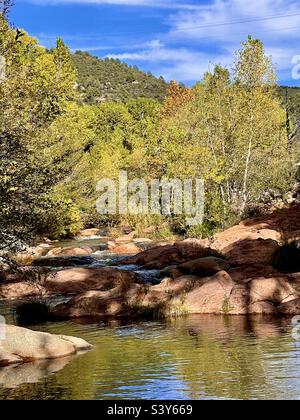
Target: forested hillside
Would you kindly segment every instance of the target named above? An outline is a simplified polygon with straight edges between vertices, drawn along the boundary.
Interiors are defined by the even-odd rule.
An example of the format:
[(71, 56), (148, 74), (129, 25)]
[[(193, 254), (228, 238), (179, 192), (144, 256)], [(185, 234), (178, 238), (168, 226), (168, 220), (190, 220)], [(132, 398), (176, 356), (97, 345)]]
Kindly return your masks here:
[[(271, 189), (283, 195), (294, 185), (299, 159), (295, 131), (297, 116), (288, 122), (284, 101), (278, 98), (275, 70), (260, 41), (250, 38), (242, 44), (233, 71), (217, 66), (192, 88), (186, 88), (174, 82), (167, 86), (165, 81), (114, 60), (100, 60), (82, 52), (72, 55), (62, 39), (58, 39), (55, 49), (47, 50), (25, 32), (20, 35), (9, 23), (4, 14), (0, 14), (0, 54), (6, 59), (6, 77), (0, 84), (0, 153), (3, 163), (0, 167), (0, 243), (8, 243), (46, 236), (52, 239), (74, 236), (85, 225), (128, 226), (139, 229), (149, 226), (163, 226), (165, 238), (175, 234), (204, 237), (239, 220), (260, 203), (264, 193)], [(204, 180), (206, 193), (204, 224), (191, 228), (186, 221), (186, 215), (175, 211), (171, 204), (167, 213), (116, 213), (105, 216), (97, 213), (96, 204), (99, 195), (96, 189), (99, 180), (109, 178), (118, 188), (120, 171), (127, 171), (129, 180), (143, 179), (149, 186), (154, 179), (185, 180), (198, 178)]]
[[(165, 98), (169, 84), (162, 78), (157, 78), (150, 73), (146, 73), (136, 67), (132, 67), (123, 62), (113, 59), (100, 59), (86, 52), (78, 51), (71, 56), (77, 69), (80, 95), (84, 102), (91, 104), (112, 100), (113, 101), (124, 102), (129, 99), (133, 99), (141, 97), (156, 99), (162, 102)], [(296, 87), (279, 86), (278, 91), (284, 107), (287, 103), (290, 115), (293, 122), (300, 120), (300, 88)]]
[(100, 59), (85, 52), (77, 51), (72, 57), (76, 66), (78, 73), (80, 93), (83, 101), (90, 104), (99, 103), (110, 100), (121, 102), (131, 99), (142, 97), (163, 101), (165, 97), (168, 85), (163, 78), (157, 78), (150, 73), (145, 73), (136, 67), (131, 67), (126, 64), (114, 59)]
[(279, 89), (280, 96), (282, 97), (283, 101), (284, 104), (288, 103), (290, 112), (293, 114), (291, 115), (298, 116), (300, 119), (300, 88), (298, 87), (294, 87), (280, 86)]

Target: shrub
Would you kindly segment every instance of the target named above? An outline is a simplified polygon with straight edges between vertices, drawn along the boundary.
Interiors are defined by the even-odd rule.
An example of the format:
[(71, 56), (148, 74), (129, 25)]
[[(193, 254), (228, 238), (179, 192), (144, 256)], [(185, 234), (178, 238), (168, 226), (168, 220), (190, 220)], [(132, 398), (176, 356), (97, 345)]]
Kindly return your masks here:
[(61, 198), (51, 198), (46, 212), (43, 215), (39, 223), (39, 233), (48, 237), (52, 239), (56, 239), (71, 238), (78, 234), (82, 226), (81, 216), (78, 207), (70, 200), (65, 199)]
[(206, 222), (201, 225), (193, 226), (189, 228), (187, 233), (187, 237), (194, 238), (205, 239), (214, 236), (217, 230), (215, 226), (213, 226), (213, 224)]

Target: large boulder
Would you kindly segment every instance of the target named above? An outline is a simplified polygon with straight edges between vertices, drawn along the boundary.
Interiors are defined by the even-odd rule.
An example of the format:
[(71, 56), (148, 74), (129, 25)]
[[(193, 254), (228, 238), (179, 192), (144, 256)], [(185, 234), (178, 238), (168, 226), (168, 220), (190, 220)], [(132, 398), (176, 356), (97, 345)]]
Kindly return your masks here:
[(195, 260), (189, 261), (178, 266), (177, 269), (184, 274), (190, 274), (202, 277), (202, 276), (206, 276), (215, 274), (220, 271), (227, 271), (230, 269), (230, 265), (224, 260), (216, 257), (208, 257), (204, 258), (200, 258)]
[(92, 289), (103, 290), (111, 289), (121, 284), (126, 284), (141, 283), (141, 280), (137, 274), (132, 272), (109, 267), (105, 267), (96, 269), (88, 268), (77, 268), (64, 270), (49, 278), (46, 284), (48, 290), (52, 292), (63, 294), (78, 294)]
[(170, 278), (165, 278), (161, 283), (149, 288), (142, 301), (139, 303), (142, 308), (150, 309), (157, 316), (163, 316), (182, 315), (186, 313), (184, 302), (187, 294), (197, 286), (200, 287), (205, 281), (195, 276), (182, 276), (174, 280)]
[(235, 266), (248, 266), (254, 264), (261, 264), (270, 265), (275, 254), (279, 250), (280, 246), (279, 243), (271, 239), (262, 239), (250, 240), (248, 239), (234, 244), (229, 246), (223, 250), (224, 255), (226, 256), (230, 265)]
[(155, 247), (146, 251), (142, 252), (135, 256), (127, 259), (122, 262), (124, 265), (131, 264), (137, 265), (141, 266), (146, 269), (162, 269), (175, 263), (175, 264), (183, 262), (182, 256), (180, 254), (178, 250), (175, 246), (161, 246)]
[(224, 254), (229, 246), (231, 249), (244, 241), (271, 240), (279, 242), (283, 239), (300, 239), (300, 205), (293, 205), (267, 215), (242, 221), (239, 225), (234, 226), (218, 234), (209, 242), (211, 247), (218, 250)]
[(181, 304), (185, 307), (185, 311), (190, 314), (218, 314), (227, 313), (229, 310), (229, 301), (232, 290), (235, 284), (229, 275), (224, 271), (220, 271), (212, 277), (208, 279), (203, 284), (199, 284), (200, 287), (196, 287), (186, 295), (184, 300)]
[(156, 269), (161, 270), (169, 266), (182, 264), (191, 260), (210, 256), (214, 256), (216, 252), (208, 247), (204, 246), (203, 242), (195, 240), (197, 241), (184, 241), (178, 242), (172, 245), (166, 245), (154, 247), (138, 254), (136, 256), (125, 259), (121, 264), (132, 264), (141, 266), (145, 269)]
[(288, 277), (274, 278), (261, 278), (250, 280), (243, 284), (236, 284), (227, 272), (220, 272), (208, 279), (203, 279), (203, 283), (196, 283), (195, 288), (186, 294), (183, 304), (187, 313), (194, 314), (227, 314), (231, 315), (252, 314), (270, 314), (275, 313), (277, 307), (283, 303), (295, 300), (297, 296), (296, 292), (290, 284)]
[(49, 294), (48, 290), (43, 286), (36, 282), (22, 281), (17, 282), (0, 285), (0, 299), (14, 300), (15, 299), (22, 299), (32, 297), (37, 297), (44, 296)]
[(91, 345), (83, 340), (81, 340), (71, 337), (57, 336), (46, 333), (38, 332), (10, 325), (7, 325), (2, 328), (4, 332), (4, 337), (0, 341), (0, 366), (6, 366), (10, 364), (29, 362), (37, 360), (50, 359), (54, 359), (69, 356), (80, 351), (91, 349)]
[(76, 247), (58, 248), (54, 248), (47, 253), (47, 257), (66, 257), (87, 256), (91, 255), (94, 251), (94, 249), (90, 247), (86, 246), (82, 246), (84, 247)]
[(297, 299), (291, 300), (290, 300), (287, 302), (283, 303), (276, 308), (276, 313), (282, 315), (292, 316), (296, 315), (300, 315), (300, 300), (298, 297)]
[(232, 315), (251, 314), (273, 314), (277, 311), (277, 307), (283, 303), (288, 302), (297, 298), (297, 294), (289, 282), (289, 278), (282, 276), (283, 277), (259, 278), (250, 280), (241, 284), (235, 285), (230, 296), (228, 313)]
[(279, 248), (279, 243), (283, 238), (300, 238), (300, 206), (292, 206), (290, 207), (259, 218), (246, 220), (216, 235), (212, 238), (203, 240), (195, 239), (190, 239), (177, 242), (173, 244), (153, 248), (125, 261), (126, 265), (128, 263), (136, 264), (151, 269), (163, 269), (169, 266), (182, 264), (189, 261), (209, 256), (214, 256), (218, 253), (222, 254), (232, 266), (270, 265), (272, 261), (273, 256)]
[(260, 278), (251, 280), (247, 285), (249, 292), (250, 302), (259, 302), (264, 301), (271, 302), (276, 305), (277, 305), (296, 299), (297, 297), (293, 288), (289, 283), (289, 280), (287, 276), (281, 276), (283, 277), (271, 278)]
[(136, 309), (139, 301), (142, 299), (146, 292), (145, 286), (138, 284), (133, 284), (129, 286), (119, 286), (107, 291), (89, 291), (81, 294), (75, 297), (66, 303), (58, 305), (50, 312), (52, 316), (59, 319), (79, 318), (94, 317), (99, 317), (103, 318), (110, 317), (114, 318), (134, 315)]
[(23, 266), (29, 266), (37, 259), (48, 253), (50, 248), (51, 250), (51, 246), (48, 244), (42, 244), (35, 247), (32, 247), (28, 248), (24, 251), (20, 252), (12, 257), (17, 263)]
[(177, 267), (179, 266), (175, 265), (173, 265), (167, 267), (162, 270), (160, 270), (160, 278), (170, 278), (175, 279), (182, 276), (183, 273)]
[(233, 267), (228, 271), (232, 279), (237, 283), (242, 283), (247, 282), (251, 279), (261, 278), (280, 277), (282, 273), (280, 273), (270, 265), (262, 264), (252, 264), (248, 266)]
[[(283, 308), (282, 312), (288, 310), (282, 305), (289, 302), (295, 306), (298, 295), (290, 284), (288, 277), (260, 278), (237, 284), (226, 271), (220, 271), (211, 277), (199, 277), (190, 275), (182, 276), (176, 279), (166, 278), (157, 285), (149, 287), (142, 284), (133, 283), (115, 287), (110, 290), (90, 291), (75, 297), (67, 303), (59, 305), (54, 309), (52, 314), (60, 318), (76, 318), (92, 316), (109, 317), (139, 316), (144, 314), (169, 317), (187, 314), (225, 314), (229, 315), (262, 314), (273, 314), (278, 313), (278, 308)], [(298, 305), (295, 309), (289, 311), (297, 313)]]
[(141, 248), (137, 245), (134, 243), (119, 243), (121, 244), (114, 243), (111, 241), (108, 245), (110, 251), (116, 254), (121, 255), (126, 255), (137, 254), (141, 252)]

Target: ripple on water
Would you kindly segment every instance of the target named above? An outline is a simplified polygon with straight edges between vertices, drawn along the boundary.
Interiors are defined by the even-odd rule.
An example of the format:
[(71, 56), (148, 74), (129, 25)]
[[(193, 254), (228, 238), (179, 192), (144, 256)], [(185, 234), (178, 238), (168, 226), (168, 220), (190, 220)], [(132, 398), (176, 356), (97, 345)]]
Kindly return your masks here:
[(18, 384), (16, 388), (12, 389), (13, 378), (22, 377), (22, 370), (12, 372), (0, 370), (0, 398), (19, 398), (102, 399), (174, 399), (300, 399), (300, 346), (291, 338), (291, 326), (289, 320), (247, 317), (194, 316), (170, 321), (140, 322), (123, 322), (111, 321), (88, 324), (71, 322), (51, 323), (35, 326), (34, 329), (46, 331), (51, 333), (72, 335), (84, 338), (95, 346), (94, 350), (71, 360), (59, 367), (35, 365), (31, 366), (31, 379), (37, 379), (30, 384)]

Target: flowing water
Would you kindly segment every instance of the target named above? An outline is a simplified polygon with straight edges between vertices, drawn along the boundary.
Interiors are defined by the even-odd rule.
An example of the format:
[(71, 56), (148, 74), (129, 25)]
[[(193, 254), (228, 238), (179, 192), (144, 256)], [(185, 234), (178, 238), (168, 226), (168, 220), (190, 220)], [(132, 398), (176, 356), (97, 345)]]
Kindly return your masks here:
[[(274, 319), (266, 317), (249, 317), (193, 316), (167, 321), (129, 321), (123, 322), (111, 321), (106, 323), (95, 320), (41, 324), (31, 328), (37, 330), (80, 337), (95, 345), (93, 350), (81, 355), (53, 361), (45, 361), (0, 369), (0, 399), (159, 399), (300, 399), (300, 341), (295, 341), (292, 337), (292, 325), (290, 319)], [(0, 312), (9, 322), (13, 322), (13, 303), (1, 303)]]
[(37, 325), (35, 329), (58, 334), (68, 334), (84, 338), (95, 346), (92, 351), (75, 357), (0, 369), (0, 399), (191, 399), (222, 398), (239, 399), (300, 399), (300, 345), (292, 339), (290, 321), (284, 320), (270, 320), (263, 318), (194, 316), (167, 322), (113, 322), (107, 323), (97, 322), (86, 324), (68, 322)]

